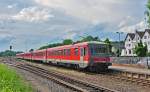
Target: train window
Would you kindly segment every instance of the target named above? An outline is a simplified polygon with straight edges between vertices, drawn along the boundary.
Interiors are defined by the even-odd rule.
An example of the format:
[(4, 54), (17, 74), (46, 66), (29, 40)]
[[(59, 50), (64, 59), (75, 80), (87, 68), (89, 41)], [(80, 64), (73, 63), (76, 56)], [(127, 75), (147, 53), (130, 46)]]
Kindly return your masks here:
[(54, 50), (52, 53), (53, 56), (55, 56)]
[(71, 50), (69, 49), (64, 49), (62, 52), (64, 56), (70, 56), (71, 54)]
[(55, 56), (55, 51), (52, 52), (53, 56)]
[(66, 49), (64, 49), (64, 56), (66, 56)]
[(71, 50), (69, 49), (67, 49), (67, 55), (70, 56), (71, 54)]
[(59, 55), (58, 54), (58, 51), (55, 51), (55, 56)]
[(98, 55), (107, 54), (108, 53), (107, 48), (105, 45), (94, 45), (90, 47), (90, 51), (92, 55)]
[(60, 55), (59, 51), (56, 51), (58, 56), (59, 55)]
[(61, 56), (63, 56), (63, 50), (61, 50)]
[(84, 56), (86, 56), (87, 52), (87, 50), (85, 46), (84, 48)]
[(41, 52), (39, 52), (34, 55), (38, 56), (43, 56), (43, 53)]
[(80, 49), (81, 53), (80, 51), (81, 56), (84, 56), (84, 49), (82, 48)]
[(53, 51), (55, 52), (55, 57), (57, 55), (57, 51)]
[(48, 55), (51, 56), (53, 54), (50, 52), (48, 52)]
[(59, 57), (61, 54), (61, 50), (58, 51)]
[(78, 48), (75, 48), (74, 51), (74, 55), (77, 56), (78, 56), (78, 51), (79, 53)]

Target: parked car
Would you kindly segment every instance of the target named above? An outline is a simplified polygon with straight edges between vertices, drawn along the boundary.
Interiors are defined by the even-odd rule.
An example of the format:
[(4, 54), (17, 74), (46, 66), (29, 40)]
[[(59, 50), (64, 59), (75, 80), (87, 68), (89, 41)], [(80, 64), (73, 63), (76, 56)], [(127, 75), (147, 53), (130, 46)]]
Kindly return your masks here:
[(147, 58), (142, 58), (137, 64), (143, 67), (145, 67), (149, 69), (150, 69), (150, 57), (145, 57)]

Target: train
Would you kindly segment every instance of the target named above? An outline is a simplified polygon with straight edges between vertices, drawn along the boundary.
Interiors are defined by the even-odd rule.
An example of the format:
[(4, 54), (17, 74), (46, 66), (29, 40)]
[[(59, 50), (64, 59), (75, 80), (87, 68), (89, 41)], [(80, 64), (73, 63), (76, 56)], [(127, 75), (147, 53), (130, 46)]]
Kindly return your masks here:
[(85, 42), (77, 43), (69, 45), (59, 46), (56, 47), (39, 50), (37, 50), (30, 52), (17, 54), (16, 57), (20, 59), (23, 59), (35, 61), (41, 61), (45, 63), (52, 63), (58, 65), (62, 65), (71, 67), (79, 69), (87, 69), (91, 71), (103, 71), (108, 69), (109, 68), (107, 67), (112, 65), (110, 58), (109, 51), (107, 44), (103, 42), (91, 41), (87, 42)]

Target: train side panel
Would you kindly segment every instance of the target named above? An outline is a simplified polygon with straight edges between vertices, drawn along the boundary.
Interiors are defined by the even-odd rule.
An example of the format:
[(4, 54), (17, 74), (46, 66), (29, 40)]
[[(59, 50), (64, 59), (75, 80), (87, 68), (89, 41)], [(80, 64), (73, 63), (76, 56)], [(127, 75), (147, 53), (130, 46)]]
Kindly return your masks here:
[[(81, 66), (79, 67), (86, 67), (88, 62), (88, 53), (86, 55), (82, 56), (82, 60), (81, 57), (81, 48), (84, 48), (88, 50), (88, 49), (87, 45), (82, 45), (84, 46), (72, 46), (66, 47), (68, 48), (63, 47), (56, 49), (48, 49), (47, 52), (47, 61), (53, 62), (56, 63), (64, 63), (73, 64), (77, 64)], [(87, 52), (89, 51), (85, 51)]]

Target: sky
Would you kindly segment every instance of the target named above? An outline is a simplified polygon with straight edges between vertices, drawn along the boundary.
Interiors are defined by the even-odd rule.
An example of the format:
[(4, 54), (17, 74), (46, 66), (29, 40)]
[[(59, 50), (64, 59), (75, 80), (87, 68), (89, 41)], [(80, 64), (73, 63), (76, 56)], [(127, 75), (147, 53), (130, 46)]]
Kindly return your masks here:
[(125, 32), (121, 36), (121, 40), (124, 40), (126, 33), (133, 32), (137, 29), (141, 31), (146, 27), (144, 17), (145, 19), (144, 13), (146, 10), (146, 6), (147, 0), (0, 0), (0, 51), (3, 51), (10, 48), (8, 47), (11, 45), (13, 46), (13, 50), (18, 51), (26, 51), (32, 48), (35, 49), (39, 48), (41, 46), (46, 45), (50, 43), (62, 42), (62, 40), (67, 39), (79, 40), (83, 37), (88, 35), (97, 36), (102, 40), (108, 38), (113, 41), (118, 41), (118, 34), (115, 32)]

